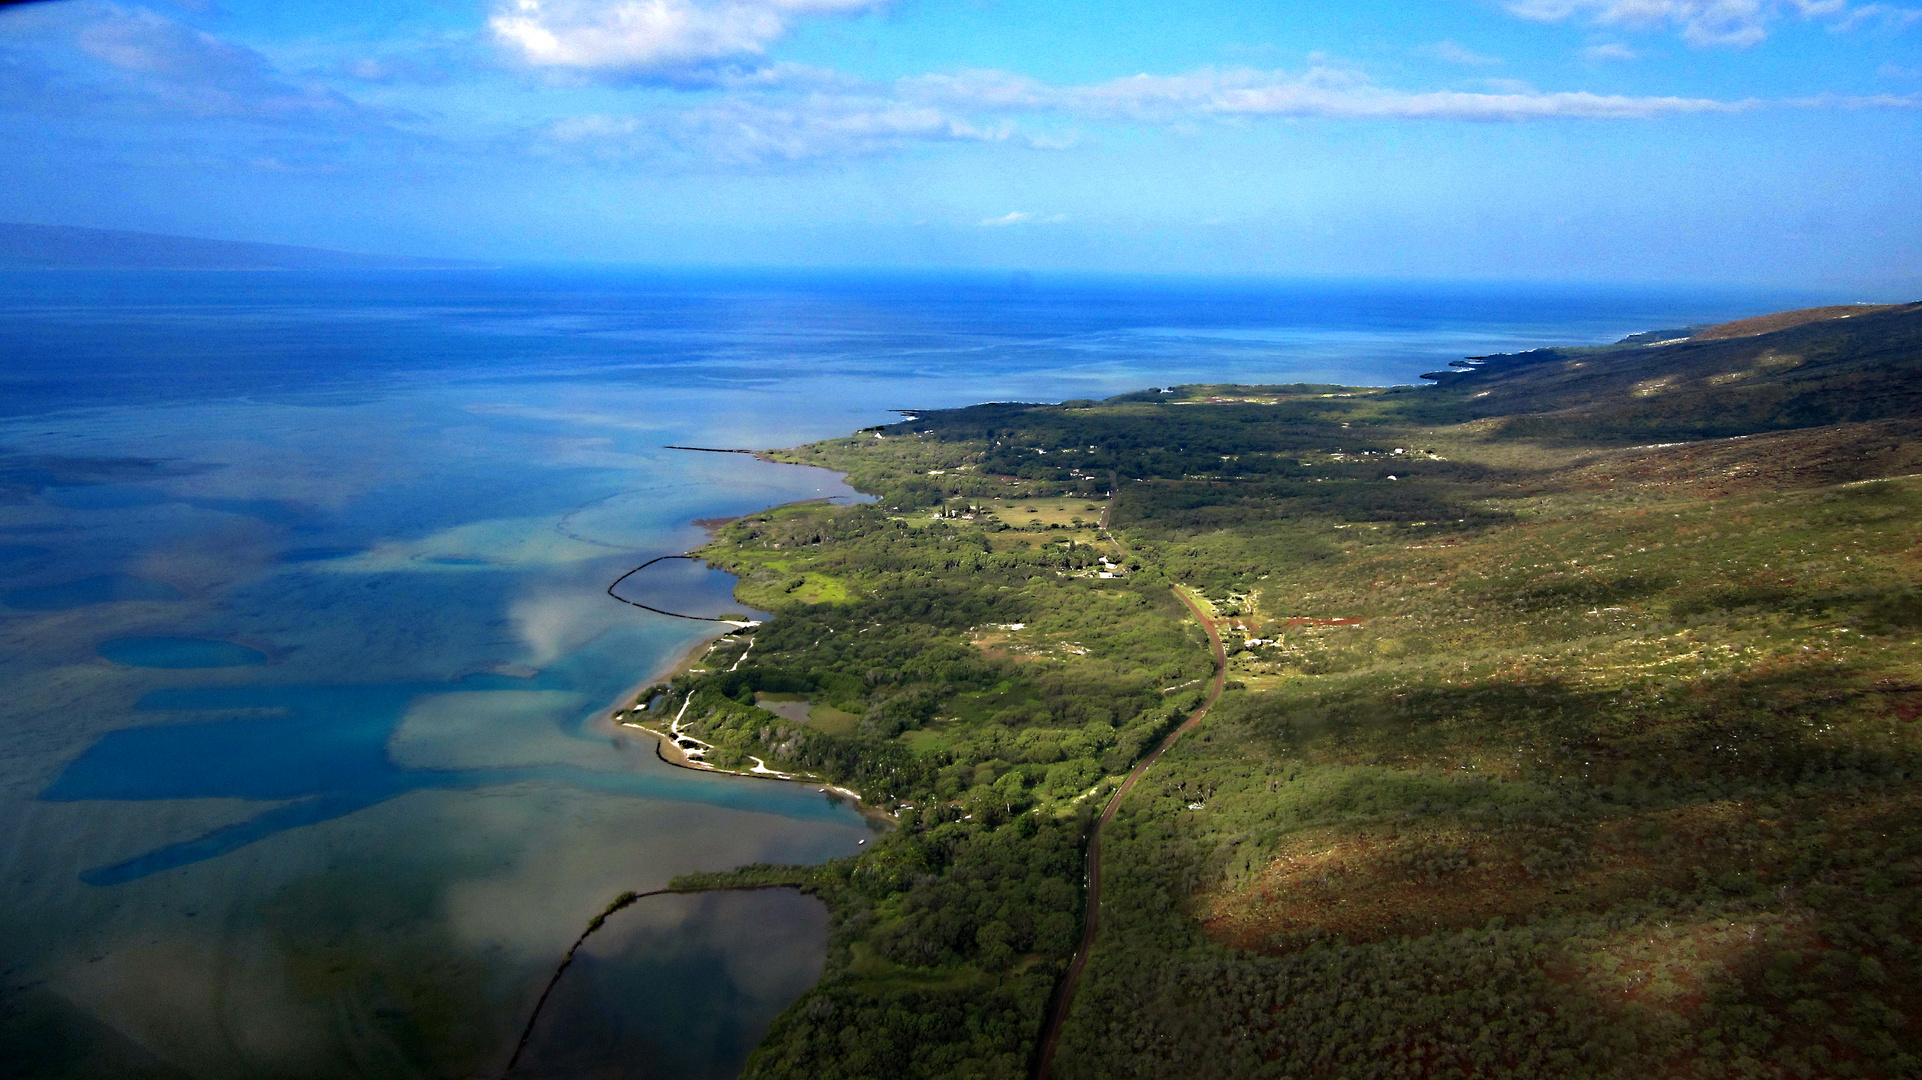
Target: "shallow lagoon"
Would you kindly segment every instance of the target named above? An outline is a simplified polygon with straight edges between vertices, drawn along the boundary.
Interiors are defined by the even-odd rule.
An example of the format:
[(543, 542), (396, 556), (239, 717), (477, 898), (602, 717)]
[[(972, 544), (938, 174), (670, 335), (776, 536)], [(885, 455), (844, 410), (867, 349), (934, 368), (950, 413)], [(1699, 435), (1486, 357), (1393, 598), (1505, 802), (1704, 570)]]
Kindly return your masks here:
[[(0, 1075), (50, 1077), (459, 1076), (497, 1071), (548, 971), (581, 926), (620, 890), (657, 888), (678, 872), (756, 861), (815, 861), (853, 852), (867, 827), (812, 788), (678, 771), (597, 718), (623, 692), (704, 640), (714, 625), (652, 614), (607, 597), (607, 584), (644, 561), (700, 543), (695, 522), (800, 499), (853, 497), (830, 475), (741, 457), (666, 451), (664, 444), (778, 447), (891, 419), (886, 410), (995, 398), (1089, 396), (1198, 379), (1406, 381), (1463, 353), (1596, 338), (1826, 299), (1366, 286), (1086, 282), (1011, 289), (1004, 280), (650, 275), (615, 271), (508, 271), (442, 275), (0, 274), (0, 678), (0, 814), (12, 824), (0, 853)], [(822, 913), (811, 900), (786, 897), (671, 899), (611, 923), (534, 1048), (542, 1075), (586, 1075), (600, 1053), (646, 1047), (659, 1076), (728, 1076), (772, 1016), (819, 972)], [(693, 615), (738, 610), (715, 574), (680, 562), (646, 585)]]

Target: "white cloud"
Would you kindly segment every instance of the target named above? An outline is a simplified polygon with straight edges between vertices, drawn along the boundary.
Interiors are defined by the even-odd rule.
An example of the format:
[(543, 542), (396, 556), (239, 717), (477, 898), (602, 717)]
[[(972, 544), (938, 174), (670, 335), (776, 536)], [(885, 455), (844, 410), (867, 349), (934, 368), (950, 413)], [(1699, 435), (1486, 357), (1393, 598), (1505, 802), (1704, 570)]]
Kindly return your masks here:
[(1407, 119), (1501, 121), (1566, 118), (1589, 119), (1643, 119), (1672, 114), (1740, 112), (1753, 106), (1749, 103), (1696, 98), (1602, 95), (1586, 92), (1475, 93), (1448, 91), (1413, 93), (1385, 90), (1345, 94), (1331, 93), (1310, 87), (1284, 86), (1245, 91), (1235, 101), (1222, 103), (1218, 110), (1264, 115), (1323, 116), (1359, 119)]
[(1543, 22), (1560, 22), (1575, 19), (1601, 26), (1617, 26), (1639, 30), (1676, 29), (1690, 45), (1746, 48), (1766, 39), (1769, 24), (1787, 14), (1828, 21), (1832, 29), (1847, 30), (1870, 21), (1899, 26), (1922, 17), (1922, 12), (1876, 3), (1853, 8), (1844, 0), (1511, 0), (1507, 10), (1520, 17)]
[(1638, 59), (1640, 55), (1629, 47), (1617, 42), (1608, 42), (1588, 46), (1582, 50), (1582, 56), (1587, 59), (1597, 61), (1628, 61)]
[(1844, 32), (1866, 25), (1879, 25), (1888, 29), (1899, 29), (1922, 21), (1922, 9), (1905, 8), (1877, 3), (1873, 3), (1848, 10), (1844, 18), (1830, 26), (1835, 32)]
[(711, 75), (711, 84), (732, 89), (853, 92), (862, 90), (865, 85), (862, 81), (827, 68), (787, 62), (781, 62), (744, 69), (732, 68), (715, 69)]
[(36, 6), (7, 19), (8, 38), (38, 52), (36, 74), (47, 81), (30, 100), (22, 99), (19, 106), (36, 111), (149, 117), (232, 118), (259, 121), (369, 121), (385, 115), (324, 86), (293, 82), (258, 52), (187, 25), (146, 8), (85, 1), (71, 4)]
[(1004, 215), (983, 219), (978, 223), (980, 227), (993, 228), (1002, 228), (1027, 224), (1057, 224), (1065, 222), (1068, 218), (1064, 213), (1046, 216), (1038, 216), (1032, 212), (1022, 211), (1012, 211)]
[(1480, 54), (1449, 40), (1444, 40), (1419, 50), (1424, 54), (1448, 63), (1471, 67), (1492, 66), (1504, 63), (1501, 59)]
[(887, 0), (509, 0), (499, 5), (488, 22), (496, 39), (532, 66), (636, 74), (667, 72), (764, 55), (768, 46), (786, 35), (795, 17), (855, 12), (880, 6)]
[(1178, 76), (1139, 75), (1086, 86), (1057, 87), (1001, 72), (970, 72), (955, 76), (928, 76), (902, 82), (903, 92), (954, 105), (1020, 112), (1063, 112), (1090, 118), (1167, 122), (1205, 117), (1279, 116), (1304, 118), (1499, 121), (1565, 118), (1598, 119), (1636, 119), (1675, 114), (1736, 112), (1753, 108), (1755, 103), (1666, 96), (1649, 97), (1521, 90), (1491, 93), (1395, 90), (1374, 85), (1358, 72), (1319, 66), (1304, 72), (1205, 69)]
[(1825, 94), (1789, 100), (1784, 103), (1794, 107), (1806, 108), (1859, 110), (1864, 109), (1922, 109), (1922, 94), (1896, 95), (1886, 94), (1855, 96)]
[(541, 144), (550, 152), (610, 161), (673, 155), (736, 164), (797, 161), (827, 157), (851, 157), (899, 150), (917, 142), (1001, 142), (1013, 136), (1012, 124), (969, 121), (924, 103), (816, 94), (785, 102), (738, 94), (686, 109), (625, 116), (590, 115), (557, 120), (542, 132)]
[(446, 86), (452, 83), (482, 62), (481, 50), (472, 42), (460, 40), (417, 39), (387, 42), (376, 52), (340, 54), (320, 57), (304, 69), (303, 73), (319, 77), (345, 79), (360, 83), (391, 85)]
[[(1261, 119), (1460, 122), (1632, 121), (1672, 116), (1737, 114), (1772, 107), (1857, 109), (1914, 107), (1913, 99), (1892, 95), (1763, 101), (1539, 90), (1519, 81), (1486, 79), (1479, 90), (1403, 90), (1376, 85), (1361, 72), (1325, 65), (1299, 72), (1202, 69), (1174, 76), (1139, 75), (1084, 85), (1055, 85), (1000, 70), (909, 77), (886, 85), (862, 84), (814, 69), (770, 69), (710, 82), (711, 92), (684, 105), (624, 116), (590, 115), (552, 121), (533, 140), (540, 152), (608, 163), (667, 157), (693, 163), (778, 163), (895, 152), (930, 143), (1005, 143), (1050, 151), (1086, 141), (1079, 124), (1147, 125), (1192, 133), (1209, 121), (1246, 122)], [(1055, 220), (1019, 210), (978, 222), (982, 228), (1044, 223)]]

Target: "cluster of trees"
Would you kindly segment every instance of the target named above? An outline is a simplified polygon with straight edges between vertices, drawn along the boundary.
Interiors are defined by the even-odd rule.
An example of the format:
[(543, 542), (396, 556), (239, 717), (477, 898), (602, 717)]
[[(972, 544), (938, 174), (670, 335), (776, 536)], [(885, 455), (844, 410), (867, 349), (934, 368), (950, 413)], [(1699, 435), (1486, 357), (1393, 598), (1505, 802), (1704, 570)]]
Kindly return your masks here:
[[(1922, 490), (1912, 479), (1828, 487), (1890, 472), (1922, 451), (1922, 425), (1887, 411), (1906, 398), (1875, 390), (1881, 421), (1822, 434), (1827, 472), (1728, 490), (1731, 460), (1677, 451), (1658, 468), (1615, 464), (1608, 447), (1658, 413), (1582, 413), (1625, 375), (1541, 355), (1491, 363), (1428, 395), (1233, 386), (1048, 406), (1000, 404), (934, 414), (794, 455), (848, 470), (860, 485), (948, 505), (1120, 476), (1111, 517), (1140, 570), (1119, 581), (1068, 576), (1099, 549), (1014, 543), (991, 519), (901, 519), (889, 506), (789, 508), (735, 523), (707, 553), (777, 614), (733, 672), (746, 641), (722, 648), (713, 673), (677, 682), (662, 699), (723, 747), (855, 785), (901, 823), (861, 857), (819, 868), (741, 871), (805, 876), (836, 913), (825, 979), (781, 1018), (748, 1069), (751, 1077), (1009, 1077), (1026, 1074), (1049, 995), (1079, 933), (1084, 832), (1113, 782), (1197, 702), (1212, 663), (1165, 586), (1183, 581), (1232, 611), (1230, 689), (1201, 728), (1158, 762), (1107, 828), (1103, 930), (1055, 1061), (1058, 1077), (1909, 1076), (1922, 1066), (1922, 649), (1922, 597), (1912, 552)], [(1803, 328), (1809, 359), (1745, 402), (1813, 400), (1864, 374), (1877, 346), (1856, 327), (1840, 338)], [(755, 691), (798, 693), (861, 719), (837, 736), (754, 707)], [(1722, 397), (1661, 399), (1661, 424), (1775, 424), (1795, 409), (1715, 415)], [(1509, 413), (1573, 404), (1551, 436), (1524, 424), (1438, 427), (1484, 414), (1487, 388)], [(812, 606), (779, 599), (796, 575), (844, 582), (846, 601)], [(1673, 361), (1703, 369), (1767, 350), (1750, 340)], [(1517, 450), (1517, 432), (1575, 447), (1553, 453)], [(1654, 349), (1627, 352), (1642, 380)]]
[[(1071, 575), (1120, 550), (1074, 540), (1026, 546), (996, 544), (1008, 528), (985, 517), (904, 519), (879, 506), (799, 506), (751, 516), (724, 528), (703, 555), (743, 577), (742, 597), (776, 613), (767, 625), (719, 644), (702, 673), (688, 673), (645, 694), (655, 715), (681, 715), (685, 727), (716, 746), (709, 761), (738, 768), (753, 754), (778, 769), (804, 772), (857, 788), (871, 805), (894, 812), (899, 824), (860, 858), (822, 868), (750, 868), (716, 881), (795, 880), (827, 899), (835, 914), (829, 969), (820, 986), (780, 1020), (749, 1068), (749, 1076), (867, 1077), (1014, 1076), (1026, 1074), (1048, 998), (1080, 935), (1084, 829), (1100, 802), (1089, 791), (1127, 768), (1195, 703), (1212, 666), (1203, 640), (1162, 584)], [(802, 694), (814, 705), (859, 716), (853, 730), (836, 733), (756, 707), (758, 693)], [(783, 585), (798, 577), (843, 582), (849, 598), (839, 603), (797, 603)]]
[(1060, 817), (1028, 815), (995, 828), (955, 820), (929, 826), (910, 821), (866, 857), (806, 868), (750, 866), (728, 874), (694, 875), (676, 882), (684, 886), (781, 882), (795, 884), (828, 901), (833, 917), (829, 965), (819, 986), (779, 1018), (744, 1070), (744, 1078), (826, 1078), (830, 1080), (880, 1080), (897, 1076), (1010, 1080), (1027, 1075), (1040, 1016), (1080, 932), (1081, 843), (1088, 811)]

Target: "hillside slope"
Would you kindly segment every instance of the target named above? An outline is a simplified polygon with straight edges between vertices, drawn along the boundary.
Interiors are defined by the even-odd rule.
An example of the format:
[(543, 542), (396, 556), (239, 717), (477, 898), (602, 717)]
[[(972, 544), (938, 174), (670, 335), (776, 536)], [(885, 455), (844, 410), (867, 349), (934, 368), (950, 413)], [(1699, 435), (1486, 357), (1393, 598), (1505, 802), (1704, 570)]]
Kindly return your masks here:
[(1850, 304), (1801, 309), (1747, 318), (1709, 326), (1694, 332), (1691, 336), (1693, 340), (1715, 340), (1751, 336), (1789, 328), (1809, 323), (1848, 318), (1890, 310), (1902, 305)]
[(861, 857), (818, 868), (751, 868), (703, 882), (796, 882), (826, 898), (836, 920), (824, 979), (779, 1020), (746, 1071), (754, 1078), (1015, 1077), (1029, 1073), (1054, 986), (1077, 948), (1086, 831), (1121, 776), (1202, 700), (1214, 663), (1184, 596), (1226, 642), (1226, 691), (1198, 727), (1143, 774), (1103, 831), (1100, 926), (1053, 1063), (1056, 1077), (1908, 1077), (1922, 1067), (1922, 413), (1909, 382), (1922, 358), (1916, 305), (1739, 339), (1498, 357), (1432, 388), (1207, 385), (1055, 405), (1004, 403), (928, 414), (783, 455), (846, 470), (877, 505), (784, 507), (731, 524), (705, 553), (742, 577), (741, 598), (777, 617), (721, 645), (705, 668), (650, 691), (637, 715), (680, 719), (720, 766), (768, 765), (850, 785), (900, 823)]
[(1906, 304), (1842, 319), (1820, 321), (1748, 336), (1612, 349), (1549, 349), (1484, 359), (1479, 366), (1436, 374), (1439, 389), (1414, 416), (1441, 422), (1502, 416), (1505, 429), (1517, 435), (1551, 435), (1567, 441), (1659, 439), (1731, 435), (1916, 414), (1922, 390), (1922, 304)]

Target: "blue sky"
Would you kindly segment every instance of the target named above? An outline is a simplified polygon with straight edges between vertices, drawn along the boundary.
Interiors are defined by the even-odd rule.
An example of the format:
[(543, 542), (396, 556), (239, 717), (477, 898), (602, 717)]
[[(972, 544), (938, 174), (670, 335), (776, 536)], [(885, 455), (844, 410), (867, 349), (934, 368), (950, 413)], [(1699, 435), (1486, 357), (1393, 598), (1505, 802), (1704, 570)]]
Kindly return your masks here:
[(1678, 281), (1858, 287), (1877, 297), (1922, 295), (1922, 8), (1849, 0), (1429, 0), (1423, 3), (1215, 3), (1061, 0), (286, 0), (62, 0), (0, 8), (0, 218), (443, 256), (660, 263), (983, 267), (1126, 272)]

